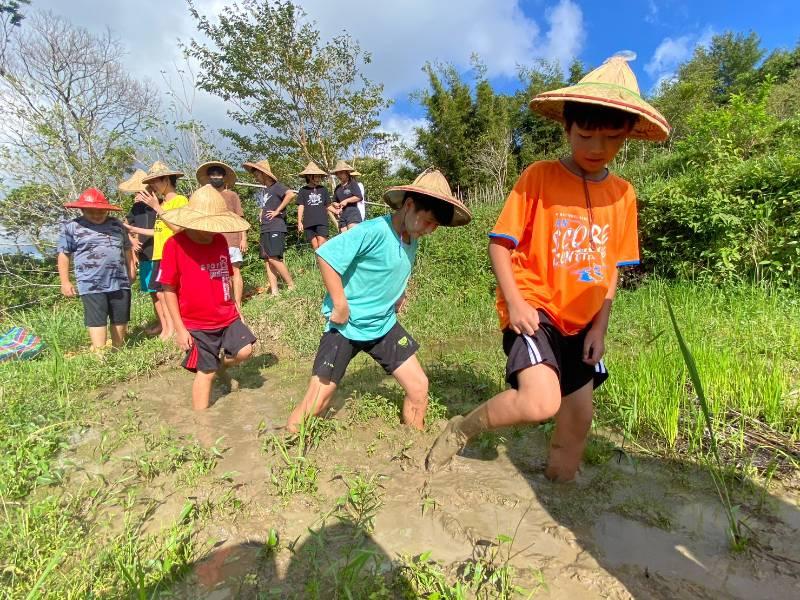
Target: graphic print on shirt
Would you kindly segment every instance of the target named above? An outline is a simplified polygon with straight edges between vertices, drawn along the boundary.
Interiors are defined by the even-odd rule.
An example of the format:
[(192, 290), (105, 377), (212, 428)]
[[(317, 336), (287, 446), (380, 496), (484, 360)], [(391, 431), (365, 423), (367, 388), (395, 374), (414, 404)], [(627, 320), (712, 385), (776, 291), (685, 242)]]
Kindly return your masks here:
[(581, 283), (600, 283), (607, 280), (606, 254), (610, 231), (610, 225), (601, 226), (590, 222), (586, 215), (576, 215), (564, 212), (555, 212), (554, 217), (554, 230), (552, 236), (552, 265), (555, 270), (566, 269)]
[(208, 272), (210, 279), (221, 279), (223, 283), (223, 296), (224, 301), (228, 301), (231, 299), (230, 292), (230, 274), (227, 256), (220, 256), (218, 262), (214, 263), (209, 263), (200, 265), (200, 270)]
[(307, 205), (310, 206), (318, 206), (322, 204), (322, 195), (316, 192), (312, 192), (308, 194)]

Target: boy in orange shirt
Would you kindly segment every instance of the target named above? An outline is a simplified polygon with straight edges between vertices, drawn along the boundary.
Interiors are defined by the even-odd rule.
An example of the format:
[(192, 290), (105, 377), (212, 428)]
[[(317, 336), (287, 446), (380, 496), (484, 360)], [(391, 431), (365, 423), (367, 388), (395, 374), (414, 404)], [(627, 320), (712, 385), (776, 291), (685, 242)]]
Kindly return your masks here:
[(635, 191), (628, 182), (610, 173), (607, 168), (627, 138), (666, 140), (670, 131), (667, 120), (641, 98), (634, 74), (623, 57), (615, 56), (583, 78), (577, 85), (537, 95), (530, 103), (531, 110), (563, 122), (571, 148), (571, 156), (562, 160), (537, 162), (529, 166), (518, 179), (490, 235), (489, 253), (497, 281), (497, 306), (507, 359), (506, 380), (510, 388), (487, 401), (467, 415), (452, 418), (427, 455), (426, 466), (430, 471), (446, 465), (470, 438), (485, 430), (556, 418), (545, 476), (556, 481), (572, 481), (578, 469), (592, 420), (592, 391), (609, 376), (601, 359), (605, 350), (604, 341), (616, 288), (618, 267), (639, 264)]

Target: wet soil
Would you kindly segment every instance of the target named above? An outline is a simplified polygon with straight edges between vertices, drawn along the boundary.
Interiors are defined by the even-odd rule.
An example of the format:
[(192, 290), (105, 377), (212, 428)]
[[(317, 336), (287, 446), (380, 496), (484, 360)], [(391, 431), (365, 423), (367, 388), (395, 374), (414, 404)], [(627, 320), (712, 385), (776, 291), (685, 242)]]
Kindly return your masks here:
[[(193, 412), (189, 403), (191, 375), (181, 370), (165, 370), (145, 380), (130, 382), (102, 393), (104, 410), (99, 422), (77, 433), (61, 460), (71, 466), (71, 485), (103, 476), (110, 486), (135, 490), (146, 519), (145, 532), (158, 530), (174, 523), (188, 499), (208, 508), (199, 537), (206, 554), (171, 592), (176, 598), (305, 597), (303, 575), (295, 561), (311, 532), (331, 523), (323, 520), (347, 489), (341, 475), (379, 476), (382, 504), (376, 514), (369, 548), (391, 560), (430, 552), (432, 558), (453, 569), (495, 545), (501, 534), (514, 539), (508, 555), (519, 584), (535, 590), (538, 598), (566, 599), (585, 598), (800, 598), (800, 510), (797, 480), (772, 484), (768, 493), (747, 495), (738, 510), (755, 542), (744, 552), (732, 553), (725, 518), (707, 473), (679, 459), (613, 452), (608, 460), (585, 466), (575, 484), (552, 484), (541, 475), (547, 445), (546, 428), (520, 428), (469, 446), (448, 469), (431, 475), (423, 469), (424, 455), (445, 421), (431, 423), (427, 432), (417, 432), (380, 417), (357, 423), (358, 401), (343, 402), (361, 390), (399, 399), (400, 389), (363, 355), (352, 363), (332, 418), (341, 426), (308, 454), (319, 468), (317, 492), (281, 498), (271, 480), (272, 469), (281, 462), (275, 452), (265, 451), (262, 430), (282, 424), (307, 383), (310, 362), (266, 354), (234, 373), (241, 383), (238, 392), (216, 394), (218, 400), (207, 412)], [(212, 472), (194, 480), (179, 475), (185, 471), (163, 472), (150, 479), (131, 475), (135, 459), (144, 455), (143, 437), (165, 432), (172, 445), (193, 443), (222, 452)], [(429, 366), (433, 394), (446, 399), (449, 414), (457, 414), (498, 382), (478, 382), (466, 366), (452, 363), (448, 368)], [(276, 552), (264, 552), (271, 529), (278, 532), (281, 542)], [(115, 527), (115, 513), (109, 512), (108, 527)], [(459, 385), (460, 372), (469, 386)]]

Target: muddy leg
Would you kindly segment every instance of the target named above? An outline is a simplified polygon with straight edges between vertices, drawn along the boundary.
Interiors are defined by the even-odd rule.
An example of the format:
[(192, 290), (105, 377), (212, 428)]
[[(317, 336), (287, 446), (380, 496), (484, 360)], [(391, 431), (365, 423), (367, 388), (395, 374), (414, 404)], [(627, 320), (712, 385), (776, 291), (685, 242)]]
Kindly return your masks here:
[(115, 348), (121, 348), (123, 345), (127, 334), (128, 324), (111, 324), (111, 332), (112, 346)]
[(464, 448), (469, 439), (486, 430), (519, 424), (538, 422), (552, 417), (558, 410), (560, 403), (560, 389), (557, 375), (551, 368), (542, 364), (524, 369), (518, 373), (519, 390), (509, 389), (495, 396), (474, 410), (465, 417), (457, 416), (451, 419), (432, 447), (426, 459), (426, 469), (435, 470), (447, 465), (455, 454)]
[(424, 418), (428, 403), (428, 380), (416, 356), (412, 356), (392, 373), (406, 393), (402, 410), (402, 418), (404, 423), (418, 430), (424, 430)]
[(243, 347), (234, 357), (224, 356), (218, 374), (218, 378), (222, 385), (225, 392), (229, 392), (238, 391), (239, 387), (239, 381), (231, 377), (228, 371), (228, 368), (239, 364), (247, 360), (252, 356), (254, 349), (253, 343)]
[(215, 372), (209, 372), (197, 371), (192, 388), (192, 405), (194, 410), (204, 410), (208, 408), (210, 403), (212, 384), (216, 374)]
[(547, 468), (545, 474), (549, 479), (562, 482), (571, 481), (575, 476), (581, 462), (592, 420), (593, 411), (592, 398), (593, 384), (590, 382), (583, 387), (562, 399), (561, 407), (555, 417), (556, 426), (551, 441)]
[(309, 386), (303, 400), (292, 412), (288, 419), (286, 427), (289, 432), (297, 433), (299, 425), (306, 416), (311, 415), (317, 416), (323, 413), (327, 408), (336, 389), (337, 385), (329, 380), (322, 380), (316, 375), (311, 378)]

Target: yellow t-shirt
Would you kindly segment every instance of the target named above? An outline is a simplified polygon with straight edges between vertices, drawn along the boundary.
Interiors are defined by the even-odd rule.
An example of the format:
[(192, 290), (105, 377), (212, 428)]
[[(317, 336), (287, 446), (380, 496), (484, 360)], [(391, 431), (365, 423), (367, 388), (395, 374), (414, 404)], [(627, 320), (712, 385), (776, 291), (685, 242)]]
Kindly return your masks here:
[[(161, 260), (164, 246), (166, 242), (174, 233), (161, 218), (157, 218), (154, 227), (153, 255), (152, 260)], [(182, 207), (188, 204), (188, 199), (182, 195), (177, 195), (161, 204), (161, 208), (166, 211)]]

